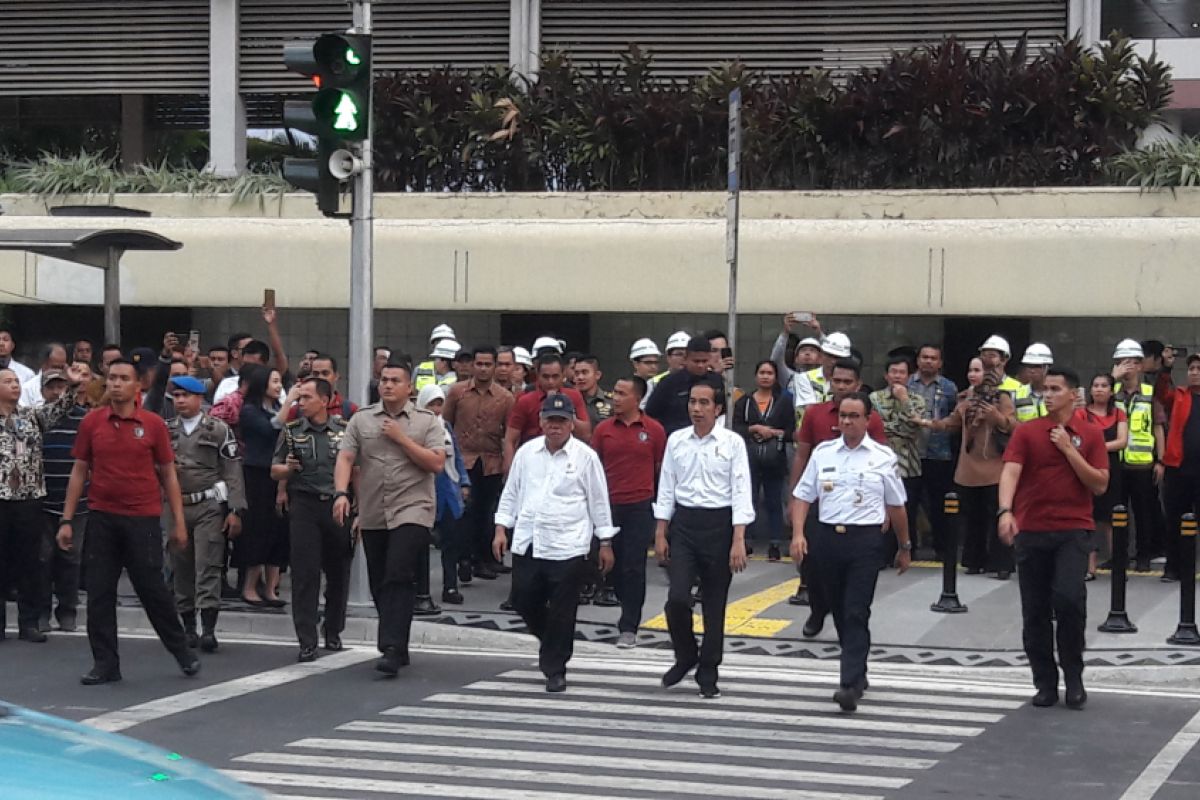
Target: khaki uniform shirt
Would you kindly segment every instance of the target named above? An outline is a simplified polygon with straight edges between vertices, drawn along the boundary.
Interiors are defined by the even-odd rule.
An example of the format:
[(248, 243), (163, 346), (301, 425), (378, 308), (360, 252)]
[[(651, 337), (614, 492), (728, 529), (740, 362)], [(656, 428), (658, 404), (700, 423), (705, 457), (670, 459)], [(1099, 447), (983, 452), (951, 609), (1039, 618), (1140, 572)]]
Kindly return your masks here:
[(288, 492), (299, 492), (321, 496), (331, 496), (334, 492), (334, 470), (338, 453), (342, 444), (348, 423), (341, 416), (330, 416), (324, 424), (318, 425), (303, 417), (286, 424), (278, 439), (273, 459), (273, 464), (285, 464), (288, 454), (294, 455), (301, 461), (302, 469), (298, 472), (289, 473), (288, 479)]
[(182, 418), (177, 416), (166, 422), (175, 456), (175, 463), (181, 491), (183, 495), (205, 492), (221, 481), (225, 482), (228, 492), (228, 506), (231, 511), (244, 511), (247, 505), (244, 489), (242, 462), (236, 438), (226, 423), (202, 413), (200, 421), (190, 434), (185, 431)]
[(402, 447), (383, 433), (383, 422), (390, 417), (395, 420), (406, 434), (418, 445), (444, 453), (446, 437), (444, 426), (434, 413), (416, 407), (410, 400), (396, 416), (389, 415), (382, 403), (369, 405), (359, 411), (349, 422), (341, 445), (342, 449), (355, 455), (355, 464), (360, 468), (358, 501), (361, 526), (364, 530), (394, 529), (405, 524), (414, 524), (431, 528), (435, 522), (436, 502), (434, 474), (423, 469), (409, 459)]

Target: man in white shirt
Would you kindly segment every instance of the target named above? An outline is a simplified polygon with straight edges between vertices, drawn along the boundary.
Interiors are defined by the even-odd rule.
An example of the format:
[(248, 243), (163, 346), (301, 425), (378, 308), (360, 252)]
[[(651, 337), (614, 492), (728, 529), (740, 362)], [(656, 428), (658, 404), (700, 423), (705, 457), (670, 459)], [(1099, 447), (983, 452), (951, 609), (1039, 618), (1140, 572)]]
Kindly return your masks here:
[(594, 450), (572, 436), (576, 411), (571, 400), (563, 394), (548, 394), (541, 407), (540, 418), (544, 435), (529, 441), (517, 450), (496, 512), (493, 554), (501, 562), (508, 542), (505, 529), (513, 529), (512, 604), (540, 643), (539, 666), (547, 680), (547, 692), (561, 692), (566, 690), (565, 669), (572, 654), (579, 596), (588, 568), (587, 562), (593, 535), (600, 539), (599, 556), (600, 570), (606, 575), (614, 563), (612, 539), (619, 529), (613, 527), (604, 468)]
[[(661, 679), (665, 688), (679, 683), (694, 667), (701, 697), (718, 698), (718, 667), (722, 659), (726, 604), (732, 573), (746, 569), (745, 528), (755, 519), (748, 459), (743, 438), (716, 423), (724, 408), (724, 393), (709, 383), (695, 383), (688, 393), (688, 413), (693, 424), (669, 436), (659, 480), (659, 489), (654, 511), (656, 520), (655, 549), (659, 561), (667, 564), (670, 586), (664, 610), (675, 654), (675, 663)], [(705, 633), (702, 646), (696, 640), (691, 609), (691, 586), (699, 579)]]
[[(884, 549), (883, 523), (889, 520), (899, 545), (895, 563), (901, 574), (909, 569), (911, 558), (905, 491), (893, 451), (866, 435), (872, 407), (870, 396), (856, 391), (842, 399), (838, 407), (839, 437), (816, 446), (794, 491), (791, 554), (796, 562), (811, 558), (835, 621), (841, 647), (840, 686), (833, 698), (844, 711), (854, 711), (867, 686), (867, 658), (870, 647), (869, 617)], [(811, 506), (818, 501), (819, 524), (811, 527), (811, 540), (805, 536), (805, 526)]]
[(15, 373), (20, 384), (24, 383), (33, 377), (33, 371), (23, 364), (15, 360), (12, 355), (15, 350), (15, 340), (10, 331), (0, 327), (0, 369), (9, 369)]
[(65, 346), (60, 343), (54, 342), (44, 346), (40, 352), (40, 368), (38, 372), (26, 380), (22, 384), (19, 404), (24, 407), (39, 407), (43, 405), (42, 386), (42, 377), (44, 373), (55, 372), (64, 373), (67, 365), (67, 352)]

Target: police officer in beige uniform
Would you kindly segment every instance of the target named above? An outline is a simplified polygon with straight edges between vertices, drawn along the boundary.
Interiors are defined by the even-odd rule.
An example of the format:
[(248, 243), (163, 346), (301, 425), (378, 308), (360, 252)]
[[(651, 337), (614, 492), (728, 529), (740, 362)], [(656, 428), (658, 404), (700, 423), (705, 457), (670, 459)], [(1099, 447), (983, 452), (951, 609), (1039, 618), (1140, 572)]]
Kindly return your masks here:
[[(174, 593), (189, 647), (213, 653), (218, 647), (215, 630), (220, 607), (221, 572), (225, 559), (226, 535), (234, 539), (241, 533), (241, 515), (246, 507), (241, 460), (236, 438), (226, 423), (201, 412), (206, 387), (200, 380), (186, 375), (171, 380), (171, 395), (176, 415), (167, 424), (181, 490), (188, 541), (185, 547), (171, 551)], [(202, 634), (197, 638), (196, 609), (200, 611)]]
[(335, 464), (347, 424), (342, 417), (328, 414), (328, 405), (334, 393), (330, 382), (311, 377), (302, 383), (297, 399), (300, 417), (286, 425), (278, 440), (271, 469), (271, 478), (286, 481), (289, 499), (290, 555), (292, 574), (292, 616), (300, 648), (298, 662), (310, 662), (316, 659), (318, 606), (322, 572), (326, 578), (324, 627), (325, 649), (331, 651), (343, 650), (339, 634), (344, 630), (353, 544), (349, 515), (335, 520), (333, 512)]

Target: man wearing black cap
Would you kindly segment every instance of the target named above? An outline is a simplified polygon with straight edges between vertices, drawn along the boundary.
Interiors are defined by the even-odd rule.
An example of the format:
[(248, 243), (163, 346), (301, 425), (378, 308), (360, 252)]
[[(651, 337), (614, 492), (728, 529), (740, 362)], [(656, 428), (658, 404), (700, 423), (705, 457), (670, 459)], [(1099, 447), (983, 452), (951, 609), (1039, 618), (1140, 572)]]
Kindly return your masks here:
[(599, 560), (601, 572), (607, 574), (614, 564), (612, 538), (619, 530), (612, 525), (605, 472), (597, 454), (573, 435), (576, 411), (571, 400), (563, 394), (549, 394), (541, 405), (540, 420), (544, 435), (528, 442), (516, 452), (496, 513), (493, 553), (500, 562), (508, 544), (506, 529), (512, 529), (513, 575), (512, 603), (532, 633), (540, 640), (539, 665), (547, 679), (546, 691), (559, 692), (566, 690), (566, 666), (572, 654), (579, 594), (584, 579), (593, 535), (600, 539)]
[(706, 337), (693, 337), (687, 344), (684, 369), (665, 377), (647, 400), (644, 411), (662, 425), (668, 435), (691, 425), (688, 409), (688, 400), (691, 387), (699, 383), (705, 383), (713, 387), (723, 397), (720, 405), (724, 406), (724, 385), (720, 377), (711, 371), (712, 363), (712, 346)]
[[(182, 376), (171, 379), (171, 395), (176, 416), (167, 422), (182, 496), (185, 523), (189, 537), (187, 545), (171, 553), (175, 598), (190, 648), (198, 645), (204, 652), (214, 652), (218, 646), (215, 631), (220, 605), (221, 570), (224, 565), (226, 537), (236, 538), (241, 532), (241, 515), (246, 507), (241, 461), (236, 438), (226, 423), (201, 412), (206, 386), (197, 378)], [(201, 616), (202, 636), (196, 637), (196, 609)]]

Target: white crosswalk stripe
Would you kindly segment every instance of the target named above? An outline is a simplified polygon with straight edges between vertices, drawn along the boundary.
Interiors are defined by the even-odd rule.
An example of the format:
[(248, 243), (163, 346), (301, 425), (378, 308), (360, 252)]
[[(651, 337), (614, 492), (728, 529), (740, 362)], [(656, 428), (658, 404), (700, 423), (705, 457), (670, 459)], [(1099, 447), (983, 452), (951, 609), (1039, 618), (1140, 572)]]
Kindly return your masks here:
[(707, 796), (775, 800), (881, 800), (910, 785), (963, 743), (977, 737), (1020, 705), (1014, 687), (976, 687), (964, 681), (875, 679), (857, 714), (842, 714), (832, 701), (832, 676), (791, 669), (722, 669), (722, 699), (705, 701), (686, 685), (667, 691), (657, 685), (663, 666), (580, 659), (572, 662), (566, 695), (546, 695), (541, 674), (525, 667), (382, 712), (377, 718), (348, 721), (327, 734), (296, 739), (277, 751), (247, 753), (234, 759), (229, 776), (295, 800), (403, 796), (497, 800), (586, 800)]

